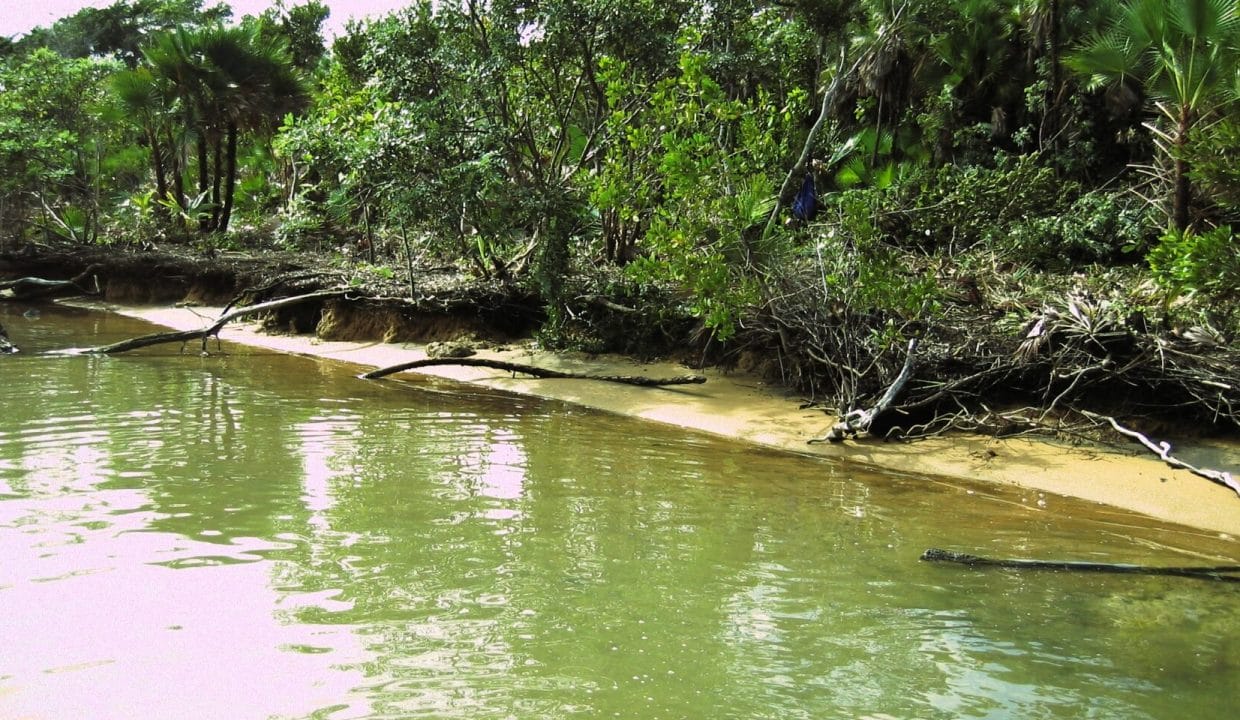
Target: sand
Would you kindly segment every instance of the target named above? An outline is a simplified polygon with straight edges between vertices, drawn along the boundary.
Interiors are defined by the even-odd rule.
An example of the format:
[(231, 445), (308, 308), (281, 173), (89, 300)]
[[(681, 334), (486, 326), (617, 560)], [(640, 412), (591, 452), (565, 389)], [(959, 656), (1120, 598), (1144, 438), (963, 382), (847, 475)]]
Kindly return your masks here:
[[(1075, 447), (1036, 440), (960, 436), (903, 443), (864, 439), (832, 444), (807, 444), (807, 440), (821, 436), (834, 420), (818, 410), (799, 410), (799, 401), (749, 375), (706, 370), (706, 384), (647, 388), (594, 381), (513, 378), (510, 373), (482, 368), (440, 366), (414, 371), (521, 394), (555, 399), (591, 408), (697, 430), (743, 442), (895, 471), (1020, 486), (1037, 492), (1071, 496), (1214, 533), (1226, 540), (1240, 539), (1240, 496), (1226, 488), (1168, 465), (1149, 454), (1132, 454), (1096, 447)], [(356, 364), (360, 372), (425, 357), (425, 345), (323, 341), (311, 336), (267, 335), (254, 325), (240, 322), (227, 326), (220, 335), (223, 340), (289, 353), (308, 355)], [(545, 353), (527, 345), (512, 345), (505, 349), (479, 351), (478, 356), (579, 372), (667, 377), (687, 374), (685, 367), (669, 363), (639, 363), (620, 357)], [(179, 330), (201, 329), (220, 313), (218, 308), (106, 307), (110, 310)], [(1227, 446), (1176, 449), (1185, 460), (1240, 475), (1240, 451)], [(1134, 444), (1132, 453), (1146, 453)]]

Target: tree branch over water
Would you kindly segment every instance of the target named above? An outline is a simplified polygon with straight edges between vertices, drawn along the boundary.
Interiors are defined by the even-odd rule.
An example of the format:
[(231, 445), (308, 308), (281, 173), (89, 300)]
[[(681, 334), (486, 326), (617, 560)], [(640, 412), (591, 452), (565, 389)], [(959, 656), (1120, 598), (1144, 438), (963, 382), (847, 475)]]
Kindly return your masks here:
[(685, 384), (701, 384), (706, 382), (706, 377), (698, 375), (690, 375), (667, 378), (653, 378), (641, 376), (609, 375), (599, 375), (561, 371), (505, 361), (476, 358), (426, 358), (375, 370), (361, 375), (362, 379), (377, 379), (406, 370), (435, 366), (452, 365), (475, 367), (483, 367), (530, 375), (540, 379), (575, 379), (592, 380), (650, 387)]
[(198, 330), (155, 333), (107, 345), (79, 351), (84, 354), (117, 354), (155, 345), (178, 342), (187, 343), (193, 340), (201, 340), (203, 353), (207, 353), (207, 343), (210, 337), (217, 336), (225, 325), (234, 320), (251, 315), (312, 301), (343, 297), (350, 291), (336, 289), (283, 298), (241, 308), (224, 314), (211, 326)]

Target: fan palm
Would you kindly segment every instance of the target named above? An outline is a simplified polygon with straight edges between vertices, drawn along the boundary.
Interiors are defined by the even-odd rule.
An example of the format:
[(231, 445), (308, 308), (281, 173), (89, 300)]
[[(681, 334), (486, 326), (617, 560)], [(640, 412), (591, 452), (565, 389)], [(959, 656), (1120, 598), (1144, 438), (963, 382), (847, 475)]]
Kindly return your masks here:
[(144, 51), (145, 63), (126, 84), (134, 87), (116, 87), (124, 99), (131, 95), (134, 103), (142, 101), (137, 80), (150, 75), (151, 85), (165, 88), (161, 96), (150, 96), (144, 101), (157, 102), (162, 100), (164, 113), (177, 116), (183, 130), (178, 138), (168, 126), (164, 141), (173, 163), (174, 190), (180, 206), (185, 207), (179, 160), (190, 143), (196, 148), (199, 196), (210, 198), (210, 211), (200, 213), (200, 230), (226, 232), (230, 220), (237, 177), (237, 146), (240, 133), (269, 130), (287, 113), (301, 105), (306, 94), (284, 43), (261, 37), (254, 23), (231, 27), (219, 26), (183, 29), (161, 35)]
[(166, 122), (167, 99), (165, 89), (148, 67), (141, 67), (117, 73), (111, 80), (112, 88), (126, 110), (140, 124), (151, 154), (152, 171), (158, 198), (166, 198), (168, 193), (167, 176), (167, 167), (162, 138)]
[(222, 204), (215, 227), (222, 232), (227, 229), (233, 205), (237, 175), (237, 151), (238, 137), (241, 132), (270, 133), (286, 114), (299, 108), (305, 102), (306, 92), (284, 42), (271, 38), (261, 39), (255, 25), (247, 24), (238, 27), (210, 29), (203, 39), (204, 55), (217, 74), (212, 93), (217, 124), (213, 127), (222, 135), (226, 147), (222, 174), (217, 161), (217, 181), (222, 176), (225, 188)]
[(1130, 0), (1107, 29), (1097, 34), (1065, 60), (1068, 67), (1086, 78), (1088, 88), (1138, 86), (1160, 115), (1163, 125), (1153, 125), (1160, 158), (1171, 167), (1171, 217), (1174, 228), (1182, 232), (1190, 226), (1191, 181), (1183, 150), (1195, 125), (1237, 100), (1237, 61), (1240, 57), (1240, 4), (1235, 0)]

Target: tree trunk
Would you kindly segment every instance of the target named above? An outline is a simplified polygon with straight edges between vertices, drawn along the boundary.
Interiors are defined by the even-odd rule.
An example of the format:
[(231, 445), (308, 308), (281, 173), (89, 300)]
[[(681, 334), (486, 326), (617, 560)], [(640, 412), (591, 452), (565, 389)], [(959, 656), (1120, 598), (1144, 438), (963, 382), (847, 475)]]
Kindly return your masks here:
[(214, 145), (214, 175), (212, 191), (212, 225), (213, 229), (219, 229), (223, 212), (221, 201), (221, 193), (223, 158), (223, 144), (218, 136)]
[(227, 232), (234, 200), (236, 177), (237, 141), (238, 130), (235, 122), (229, 122), (227, 130), (227, 148), (225, 174), (225, 194), (223, 208), (217, 228), (218, 232)]
[(166, 217), (170, 214), (158, 201), (166, 199), (168, 192), (168, 187), (163, 153), (159, 143), (156, 131), (153, 127), (147, 127), (147, 140), (150, 146), (152, 169), (156, 186), (157, 201), (155, 207), (162, 216)]
[(184, 210), (186, 206), (181, 160), (181, 153), (179, 152), (173, 136), (171, 130), (167, 130), (169, 149), (171, 156), (171, 171), (173, 186), (174, 198), (179, 209)]
[(1174, 169), (1173, 208), (1172, 217), (1174, 229), (1182, 233), (1190, 227), (1190, 210), (1191, 186), (1188, 174), (1189, 168), (1188, 162), (1183, 159), (1185, 146), (1187, 145), (1189, 131), (1191, 127), (1191, 110), (1185, 105), (1180, 111), (1178, 119), (1174, 143), (1177, 151), (1174, 161)]
[(1051, 140), (1050, 148), (1051, 152), (1058, 152), (1058, 140), (1060, 128), (1059, 113), (1060, 87), (1061, 82), (1059, 65), (1061, 52), (1059, 37), (1061, 23), (1058, 0), (1052, 0), (1049, 7), (1050, 17), (1050, 26), (1048, 34), (1049, 71), (1050, 73), (1043, 137), (1049, 132)]
[[(201, 134), (196, 143), (196, 147), (198, 159), (198, 192), (200, 198), (206, 199), (209, 188), (209, 173), (207, 140)], [(211, 230), (212, 218), (205, 213), (201, 213), (198, 219), (199, 230), (204, 233)], [(201, 207), (201, 200), (198, 205)]]

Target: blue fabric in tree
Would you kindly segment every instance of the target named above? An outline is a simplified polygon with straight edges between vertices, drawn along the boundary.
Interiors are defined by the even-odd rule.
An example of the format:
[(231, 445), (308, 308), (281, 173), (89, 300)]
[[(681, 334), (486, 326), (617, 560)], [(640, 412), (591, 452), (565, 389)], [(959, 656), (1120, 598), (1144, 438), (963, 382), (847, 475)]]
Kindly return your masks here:
[(806, 172), (801, 188), (798, 192), (792, 204), (792, 213), (795, 218), (806, 221), (813, 220), (816, 214), (817, 206), (815, 181), (811, 172)]

